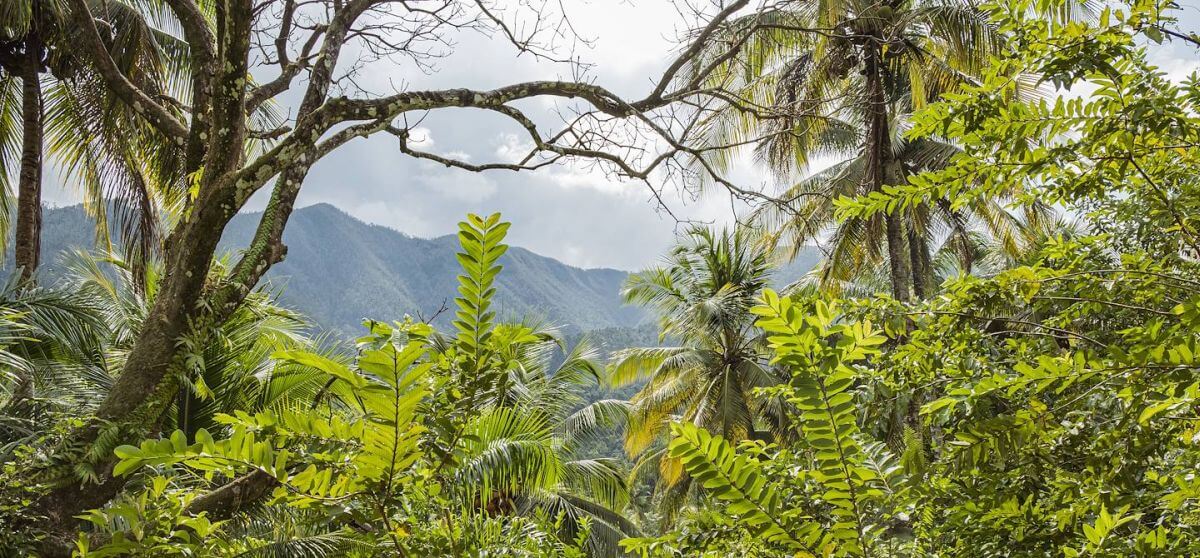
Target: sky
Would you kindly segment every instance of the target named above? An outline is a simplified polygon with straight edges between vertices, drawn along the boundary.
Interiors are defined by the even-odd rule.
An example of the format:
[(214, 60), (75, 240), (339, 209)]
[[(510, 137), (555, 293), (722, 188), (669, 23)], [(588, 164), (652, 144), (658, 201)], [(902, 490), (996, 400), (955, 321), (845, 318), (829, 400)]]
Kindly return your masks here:
[[(400, 155), (392, 136), (377, 136), (346, 145), (314, 165), (297, 201), (299, 206), (327, 202), (362, 220), (422, 238), (451, 234), (466, 212), (485, 214), (499, 211), (512, 223), (508, 242), (581, 268), (605, 267), (634, 270), (653, 264), (671, 245), (684, 220), (729, 224), (740, 206), (716, 190), (698, 199), (682, 194), (665, 198), (671, 212), (663, 211), (644, 183), (619, 181), (585, 165), (557, 165), (534, 172), (491, 171), (482, 175)], [(574, 49), (575, 55), (590, 66), (586, 78), (630, 98), (645, 96), (677, 47), (679, 35), (689, 24), (669, 0), (562, 0), (576, 33), (589, 42)], [(571, 79), (571, 68), (522, 55), (499, 36), (490, 39), (471, 33), (456, 36), (452, 55), (433, 62), (432, 72), (401, 64), (374, 66), (357, 79), (367, 89), (385, 94), (398, 88), (423, 89), (461, 87), (490, 88), (532, 79)], [(504, 160), (528, 144), (522, 130), (500, 117), (462, 109), (434, 113), (420, 123), (420, 148), (477, 162)], [(1179, 45), (1151, 48), (1152, 60), (1178, 80), (1200, 68), (1195, 51)], [(770, 190), (776, 185), (745, 156), (730, 170), (730, 177), (741, 187)], [(72, 189), (59, 184), (47, 188), (46, 199), (52, 205), (76, 204), (80, 196)], [(1184, 29), (1200, 29), (1200, 0), (1181, 0)], [(250, 210), (263, 207), (264, 195), (250, 203)], [(543, 102), (542, 114), (553, 114), (556, 107)]]
[[(731, 199), (725, 194), (696, 199), (682, 195), (666, 198), (675, 217), (660, 209), (644, 183), (618, 181), (583, 165), (559, 165), (534, 172), (493, 171), (478, 174), (400, 155), (393, 136), (379, 136), (350, 143), (313, 166), (298, 199), (298, 206), (327, 202), (362, 220), (422, 238), (452, 234), (465, 214), (501, 212), (511, 225), (508, 242), (581, 268), (604, 267), (633, 270), (652, 264), (672, 243), (680, 220), (725, 223), (732, 221)], [(652, 77), (667, 65), (685, 21), (668, 0), (563, 0), (575, 31), (589, 42), (573, 50), (590, 67), (585, 78), (631, 98), (645, 95), (653, 86)], [(506, 40), (469, 33), (456, 36), (453, 55), (433, 62), (436, 70), (428, 72), (400, 64), (358, 75), (359, 84), (385, 95), (396, 88), (421, 89), (462, 87), (491, 88), (532, 79), (571, 79), (571, 67), (522, 56)], [(502, 160), (529, 143), (524, 131), (502, 118), (476, 111), (458, 109), (434, 113), (421, 122), (422, 149), (460, 156), (474, 162)], [(46, 199), (51, 206), (79, 203), (79, 193), (61, 183), (47, 186)], [(742, 184), (766, 181), (748, 163), (730, 171)], [(249, 209), (262, 209), (266, 195), (251, 200)], [(556, 108), (547, 104), (542, 112), (548, 115)]]
[[(673, 243), (678, 218), (721, 223), (732, 220), (729, 196), (718, 193), (699, 200), (681, 195), (669, 200), (673, 216), (660, 209), (644, 183), (622, 182), (584, 164), (558, 165), (534, 172), (495, 171), (478, 174), (404, 157), (396, 152), (394, 137), (377, 137), (335, 153), (314, 167), (300, 198), (301, 203), (328, 202), (361, 219), (422, 237), (450, 234), (467, 211), (483, 214), (499, 211), (513, 224), (507, 241), (579, 267), (609, 267), (631, 270), (648, 266)], [(568, 2), (565, 8), (577, 33), (591, 43), (574, 52), (591, 67), (587, 78), (630, 98), (642, 97), (653, 87), (652, 76), (662, 71), (676, 45), (676, 34), (684, 29), (684, 20), (667, 0), (597, 0)], [(502, 39), (463, 35), (452, 56), (436, 63), (440, 69), (431, 75), (409, 74), (404, 77), (413, 89), (449, 87), (491, 88), (523, 80), (571, 77), (567, 67), (520, 56)], [(529, 143), (523, 131), (504, 119), (478, 111), (461, 110), (435, 113), (422, 122), (423, 150), (466, 155), (471, 162), (503, 160)], [(762, 182), (750, 165), (733, 171), (743, 180)]]

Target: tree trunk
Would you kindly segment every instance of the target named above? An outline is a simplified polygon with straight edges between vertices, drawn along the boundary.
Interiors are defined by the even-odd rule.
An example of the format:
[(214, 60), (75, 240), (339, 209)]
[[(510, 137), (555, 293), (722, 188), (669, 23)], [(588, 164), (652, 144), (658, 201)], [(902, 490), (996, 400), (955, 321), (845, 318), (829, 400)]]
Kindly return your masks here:
[[(164, 412), (178, 395), (180, 386), (180, 339), (188, 330), (216, 327), (241, 300), (249, 289), (242, 290), (225, 305), (215, 308), (204, 303), (211, 263), (223, 230), (239, 209), (237, 179), (234, 172), (242, 160), (245, 134), (245, 78), (247, 74), (252, 3), (247, 0), (217, 4), (217, 27), (228, 34), (222, 54), (227, 58), (215, 80), (223, 97), (211, 99), (209, 114), (215, 127), (226, 132), (217, 138), (207, 140), (193, 133), (193, 141), (203, 142), (203, 148), (187, 146), (189, 165), (203, 160), (204, 175), (187, 217), (175, 227), (165, 243), (164, 271), (159, 290), (122, 370), (88, 424), (73, 432), (52, 453), (54, 461), (31, 474), (36, 481), (54, 487), (30, 505), (32, 515), (46, 518), (39, 527), (50, 533), (42, 549), (42, 555), (69, 555), (70, 547), (61, 544), (75, 534), (78, 513), (103, 505), (119, 492), (126, 479), (111, 476), (115, 444), (141, 440), (164, 417)], [(80, 482), (75, 471), (81, 466), (92, 468), (99, 482)]]
[[(880, 191), (886, 185), (903, 183), (905, 179), (902, 163), (894, 156), (891, 141), (889, 119), (889, 108), (884, 73), (883, 58), (878, 35), (870, 38), (863, 45), (867, 99), (867, 174), (869, 191)], [(897, 207), (885, 216), (886, 237), (892, 295), (898, 302), (912, 301), (915, 290), (914, 259), (921, 259), (912, 250), (919, 250), (923, 243), (913, 242), (912, 225), (904, 209)], [(921, 433), (922, 427), (919, 411), (922, 394), (917, 390), (910, 394), (909, 402), (889, 426), (888, 444), (895, 450), (902, 449), (904, 433), (908, 428)]]
[(240, 511), (258, 503), (280, 484), (275, 477), (261, 471), (256, 470), (231, 481), (224, 485), (192, 500), (183, 512), (190, 515), (198, 515), (203, 512), (210, 521), (227, 520)]
[[(54, 455), (68, 466), (63, 470), (50, 469), (42, 472), (40, 480), (55, 487), (33, 503), (33, 513), (45, 517), (47, 530), (59, 535), (69, 535), (78, 523), (74, 516), (84, 511), (104, 505), (119, 491), (125, 479), (111, 476), (113, 444), (141, 439), (161, 419), (163, 412), (176, 396), (179, 384), (178, 371), (172, 370), (179, 352), (177, 341), (203, 315), (197, 307), (213, 254), (227, 219), (214, 218), (222, 212), (217, 204), (205, 205), (197, 204), (191, 220), (183, 225), (178, 240), (167, 252), (167, 273), (136, 341), (127, 359), (123, 373), (119, 376), (96, 412), (96, 419), (68, 437)], [(75, 478), (71, 465), (86, 464), (92, 467), (100, 483), (82, 482)], [(47, 540), (42, 552), (45, 556), (63, 555), (61, 541)]]
[(43, 157), (43, 102), (40, 81), (41, 55), (42, 47), (36, 31), (31, 31), (26, 39), (25, 58), (22, 68), (22, 150), (19, 175), (17, 213), (14, 248), (15, 264), (20, 270), (22, 279), (28, 280), (33, 277), (39, 262), (42, 213), (41, 202), (41, 176)]
[(898, 210), (886, 216), (886, 236), (888, 252), (890, 277), (893, 297), (898, 300), (904, 302), (910, 301), (913, 296), (913, 279), (910, 250), (904, 217)]
[[(868, 40), (864, 47), (865, 74), (868, 103), (867, 111), (868, 121), (865, 150), (867, 157), (867, 186), (870, 191), (880, 191), (885, 184), (898, 183), (902, 178), (902, 168), (894, 156), (891, 146), (888, 103), (884, 80), (881, 51), (877, 40)], [(887, 246), (893, 297), (902, 302), (912, 299), (912, 270), (903, 213), (899, 208), (885, 216)]]
[(908, 236), (911, 259), (911, 265), (913, 273), (913, 285), (914, 293), (917, 299), (924, 300), (932, 296), (936, 288), (931, 255), (929, 249), (928, 239), (913, 226), (909, 228)]

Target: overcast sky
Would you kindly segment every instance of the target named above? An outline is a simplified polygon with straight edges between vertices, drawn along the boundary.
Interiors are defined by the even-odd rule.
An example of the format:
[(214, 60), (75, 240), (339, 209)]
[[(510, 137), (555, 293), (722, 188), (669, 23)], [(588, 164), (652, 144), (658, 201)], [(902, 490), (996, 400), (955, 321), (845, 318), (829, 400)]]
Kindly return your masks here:
[[(394, 137), (377, 137), (334, 154), (314, 168), (300, 198), (304, 203), (329, 202), (364, 220), (389, 226), (420, 237), (452, 233), (465, 212), (488, 213), (500, 210), (513, 224), (508, 241), (577, 266), (635, 269), (649, 264), (672, 243), (677, 221), (658, 209), (644, 183), (614, 181), (594, 169), (559, 165), (535, 172), (497, 171), (475, 174), (397, 155)], [(653, 85), (652, 78), (666, 65), (684, 21), (667, 0), (594, 0), (590, 2), (572, 1), (566, 7), (578, 34), (592, 41), (575, 52), (592, 66), (588, 79), (634, 99), (645, 95)], [(410, 87), (417, 89), (445, 87), (491, 88), (528, 79), (570, 79), (570, 68), (515, 55), (514, 49), (499, 37), (491, 40), (475, 35), (462, 36), (453, 56), (438, 62), (439, 71), (431, 75), (404, 75)], [(481, 111), (460, 110), (434, 113), (421, 123), (426, 141), (420, 147), (437, 152), (463, 154), (475, 162), (501, 159), (529, 144), (524, 132), (507, 120)], [(727, 222), (731, 211), (728, 196), (715, 195), (708, 199), (692, 200), (680, 197), (670, 201), (676, 217)], [(737, 173), (744, 180), (762, 180), (745, 172)]]
[[(452, 233), (465, 212), (502, 212), (513, 224), (508, 241), (576, 266), (636, 269), (649, 265), (672, 243), (678, 222), (658, 208), (644, 184), (615, 181), (587, 168), (558, 166), (534, 172), (497, 171), (475, 174), (405, 157), (396, 151), (395, 138), (381, 136), (352, 143), (322, 160), (312, 170), (299, 197), (299, 206), (328, 202), (365, 221), (381, 224), (415, 236), (430, 237)], [(593, 65), (588, 77), (593, 81), (631, 98), (645, 95), (675, 49), (678, 33), (688, 24), (668, 0), (564, 0), (578, 34), (591, 40), (591, 46), (576, 49), (577, 57)], [(365, 74), (360, 81), (385, 93), (397, 87), (420, 89), (456, 87), (491, 88), (523, 80), (570, 78), (570, 68), (517, 56), (514, 48), (500, 38), (490, 39), (471, 34), (458, 37), (453, 56), (435, 62), (438, 70), (428, 74), (402, 67)], [(510, 122), (475, 111), (458, 110), (437, 113), (422, 122), (423, 149), (456, 154), (477, 162), (501, 159), (527, 143)], [(730, 222), (733, 210), (728, 196), (715, 193), (698, 201), (681, 196), (668, 200), (676, 217), (721, 223)], [(1181, 78), (1200, 67), (1194, 51), (1179, 46), (1157, 48), (1152, 56), (1172, 77)], [(731, 173), (742, 187), (774, 187), (746, 160)], [(76, 203), (79, 196), (68, 188), (48, 187), (47, 200), (54, 205)], [(1184, 0), (1187, 29), (1200, 29), (1200, 0)]]

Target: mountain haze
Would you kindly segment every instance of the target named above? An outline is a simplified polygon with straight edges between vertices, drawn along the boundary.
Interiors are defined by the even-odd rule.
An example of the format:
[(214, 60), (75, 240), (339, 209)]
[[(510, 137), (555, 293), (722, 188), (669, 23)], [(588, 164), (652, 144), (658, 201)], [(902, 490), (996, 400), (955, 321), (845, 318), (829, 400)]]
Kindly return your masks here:
[[(280, 293), (280, 302), (307, 315), (324, 328), (351, 335), (358, 334), (362, 319), (395, 320), (407, 314), (429, 318), (446, 304), (447, 308), (436, 320), (441, 326), (450, 322), (457, 285), (457, 238), (451, 235), (430, 239), (416, 238), (383, 226), (365, 223), (326, 203), (296, 209), (284, 233), (288, 256), (266, 274), (271, 289)], [(518, 247), (511, 247), (501, 260), (504, 269), (498, 278), (494, 307), (500, 317), (531, 316), (574, 331), (637, 326), (645, 321), (645, 311), (621, 303), (618, 290), (629, 273), (613, 269), (580, 269)], [(46, 209), (42, 246), (43, 264), (40, 275), (51, 279), (63, 273), (62, 251), (93, 247), (93, 224), (80, 206)], [(241, 214), (232, 221), (221, 242), (220, 252), (232, 254), (248, 245), (261, 214)], [(815, 264), (815, 254), (805, 254), (779, 272), (780, 283), (794, 280)]]

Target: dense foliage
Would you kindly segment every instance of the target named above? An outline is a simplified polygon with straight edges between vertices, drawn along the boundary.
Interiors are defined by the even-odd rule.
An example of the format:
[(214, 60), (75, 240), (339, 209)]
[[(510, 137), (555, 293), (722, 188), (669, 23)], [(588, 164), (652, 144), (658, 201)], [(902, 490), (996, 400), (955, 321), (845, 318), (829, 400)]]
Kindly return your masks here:
[[(456, 296), (444, 314), (365, 322), (357, 340), (312, 335), (306, 319), (280, 306), (268, 284), (251, 291), (221, 320), (196, 322), (173, 340), (179, 356), (160, 409), (139, 430), (95, 416), (115, 391), (169, 277), (155, 257), (74, 254), (53, 288), (15, 280), (0, 293), (0, 541), (5, 552), (118, 556), (1112, 556), (1200, 555), (1200, 386), (1196, 363), (1200, 349), (1200, 74), (1173, 81), (1147, 61), (1148, 46), (1169, 41), (1197, 49), (1200, 37), (1180, 30), (1169, 5), (1143, 0), (1096, 7), (1086, 3), (1007, 0), (980, 6), (963, 2), (828, 3), (824, 10), (787, 5), (728, 21), (729, 30), (751, 33), (742, 57), (711, 59), (742, 93), (788, 115), (783, 121), (725, 112), (711, 115), (706, 133), (754, 142), (779, 176), (789, 180), (817, 154), (830, 150), (843, 159), (830, 170), (808, 173), (734, 229), (689, 228), (660, 264), (628, 277), (621, 294), (656, 317), (655, 329), (564, 333), (534, 320), (510, 320), (497, 311), (509, 225), (498, 216), (470, 216), (458, 226)], [(111, 486), (114, 495), (75, 517), (65, 552), (52, 512), (37, 500), (63, 491), (63, 477), (78, 487)], [(834, 246), (810, 277), (791, 285), (772, 283), (773, 271), (796, 243), (827, 241)], [(217, 260), (205, 281), (222, 286), (240, 267)], [(698, 38), (719, 43), (731, 35), (715, 32)], [(81, 428), (95, 440), (79, 447)]]
[[(746, 443), (739, 447), (687, 425), (677, 425), (671, 449), (703, 483), (719, 519), (707, 514), (667, 536), (629, 541), (626, 546), (645, 555), (725, 554), (732, 549), (821, 555), (1050, 556), (1183, 556), (1197, 553), (1195, 416), (1196, 268), (1191, 201), (1195, 199), (1196, 77), (1175, 84), (1147, 62), (1140, 41), (1187, 40), (1152, 2), (1106, 8), (1092, 21), (1056, 22), (1025, 1), (991, 5), (989, 15), (1010, 42), (977, 83), (964, 87), (914, 116), (910, 136), (943, 138), (962, 149), (944, 165), (879, 191), (836, 201), (841, 219), (859, 219), (940, 201), (961, 208), (1017, 190), (1023, 203), (1052, 202), (1075, 214), (1084, 226), (1046, 234), (1003, 270), (951, 278), (928, 302), (900, 305), (886, 299), (855, 299), (837, 306), (819, 296), (766, 294), (755, 312), (769, 338), (774, 362), (794, 374), (787, 386), (762, 391), (787, 396), (800, 443)], [(1042, 94), (1022, 100), (1020, 76), (1038, 76)], [(899, 438), (886, 432), (899, 416), (905, 431)], [(1086, 96), (1065, 96), (1072, 86), (1091, 90)]]

